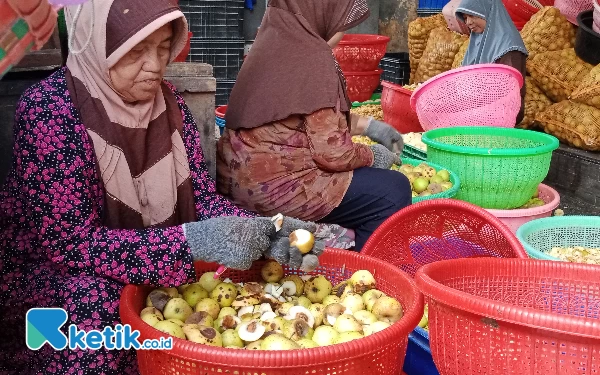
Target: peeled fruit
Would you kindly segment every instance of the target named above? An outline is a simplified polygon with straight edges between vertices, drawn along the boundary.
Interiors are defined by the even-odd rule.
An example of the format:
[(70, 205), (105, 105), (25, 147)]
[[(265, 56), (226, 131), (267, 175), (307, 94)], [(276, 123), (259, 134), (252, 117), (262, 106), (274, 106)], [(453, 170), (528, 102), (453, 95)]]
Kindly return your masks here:
[(282, 279), (284, 275), (284, 271), (281, 265), (275, 261), (271, 260), (264, 264), (261, 270), (261, 275), (264, 281), (268, 283), (277, 283)]
[(216, 287), (218, 285), (221, 283), (221, 280), (217, 278), (217, 279), (214, 278), (215, 272), (205, 272), (200, 278), (198, 282), (208, 293), (212, 292)]
[(283, 328), (283, 335), (291, 340), (296, 341), (305, 338), (311, 339), (314, 333), (313, 329), (307, 324), (305, 320), (299, 318), (288, 322), (287, 321)]
[(340, 333), (349, 332), (363, 332), (363, 327), (352, 315), (344, 314), (337, 318), (333, 327), (336, 331)]
[(310, 252), (314, 246), (315, 240), (314, 235), (310, 232), (306, 230), (302, 229), (298, 229), (291, 233), (289, 237), (290, 245), (292, 247), (296, 247), (302, 254), (306, 254)]
[(191, 284), (184, 290), (183, 294), (183, 298), (189, 305), (194, 307), (202, 300), (208, 297), (208, 292), (199, 284)]
[(315, 319), (308, 309), (302, 306), (295, 306), (290, 309), (288, 313), (284, 319), (289, 320), (301, 319), (307, 323), (309, 327), (313, 328), (315, 323)]
[(264, 326), (260, 322), (256, 321), (257, 320), (253, 321), (242, 323), (237, 331), (241, 339), (246, 342), (250, 343), (258, 340), (265, 334), (266, 330)]
[(165, 319), (177, 319), (181, 321), (186, 321), (189, 316), (193, 313), (193, 310), (185, 300), (181, 298), (172, 298), (165, 306), (163, 311), (163, 315)]
[(185, 321), (185, 324), (194, 324), (206, 326), (210, 326), (209, 327), (214, 325), (214, 320), (210, 314), (208, 312), (204, 311), (198, 311), (200, 312), (195, 312), (190, 315)]
[(429, 185), (429, 181), (426, 178), (420, 177), (413, 181), (413, 189), (416, 193), (420, 194), (425, 191)]
[(320, 346), (327, 346), (332, 345), (338, 338), (339, 334), (336, 330), (329, 326), (320, 326), (315, 329), (312, 340)]
[(241, 295), (236, 297), (231, 306), (235, 308), (252, 307), (259, 304), (260, 300), (258, 296), (250, 295), (252, 296), (241, 296)]
[(212, 299), (210, 298), (206, 298), (198, 302), (198, 303), (195, 307), (195, 311), (198, 312), (204, 311), (208, 313), (215, 320), (218, 316), (220, 311), (220, 307), (218, 303)]
[(307, 349), (316, 348), (320, 346), (317, 343), (310, 339), (301, 339), (296, 342), (302, 349)]
[(343, 334), (342, 332), (334, 342), (334, 344), (340, 344), (348, 342), (354, 340), (359, 339), (364, 337), (361, 333), (357, 332), (344, 332)]
[(378, 321), (374, 323), (369, 325), (365, 325), (363, 329), (364, 331), (365, 336), (369, 336), (370, 335), (381, 331), (391, 326), (391, 324), (386, 322)]
[(369, 325), (374, 323), (378, 321), (377, 317), (372, 313), (368, 311), (365, 310), (356, 311), (353, 315), (356, 320), (362, 325)]
[(226, 307), (222, 309), (221, 309), (219, 313), (218, 314), (218, 318), (221, 318), (228, 315), (236, 316), (237, 314), (235, 309), (230, 307)]
[(384, 293), (378, 290), (374, 289), (373, 289), (364, 293), (362, 297), (366, 307), (367, 312), (368, 311), (372, 311), (372, 308), (376, 301), (378, 299), (385, 295)]
[(263, 287), (259, 284), (254, 282), (250, 282), (244, 284), (239, 293), (240, 296), (244, 297), (260, 295), (264, 292)]
[(282, 284), (286, 284), (284, 283), (290, 281), (295, 282), (296, 290), (295, 296), (300, 297), (303, 295), (304, 289), (304, 282), (299, 276), (295, 275), (289, 275), (291, 276), (287, 276), (281, 280)]
[(443, 190), (441, 184), (437, 183), (432, 183), (428, 186), (427, 191), (432, 195), (433, 195), (441, 193)]
[(376, 281), (373, 275), (367, 270), (360, 270), (355, 272), (352, 276), (349, 281), (350, 284), (353, 288), (355, 293), (363, 294), (367, 291), (376, 288)]
[(324, 318), (323, 320), (324, 324), (332, 326), (336, 323), (337, 319), (346, 311), (346, 307), (340, 304), (332, 304), (327, 306), (326, 305), (324, 312)]
[(263, 340), (260, 340), (253, 342), (249, 344), (244, 348), (247, 350), (261, 350), (261, 347)]
[(346, 309), (351, 311), (353, 313), (364, 309), (365, 308), (363, 300), (361, 296), (357, 294), (350, 294), (344, 298), (341, 303)]
[(325, 306), (321, 304), (312, 304), (309, 308), (309, 312), (310, 312), (314, 319), (314, 326), (319, 326), (323, 324), (324, 312)]
[(287, 315), (292, 307), (294, 307), (294, 304), (289, 302), (285, 302), (287, 303), (280, 304), (282, 305), (278, 308), (277, 313), (282, 316), (283, 316)]
[(282, 331), (286, 323), (286, 320), (281, 317), (276, 317), (276, 318), (262, 322), (262, 324), (265, 328), (267, 332), (274, 331)]
[(211, 292), (211, 298), (217, 302), (222, 308), (231, 306), (237, 296), (237, 289), (234, 284), (222, 282)]
[(320, 275), (320, 276), (313, 277), (306, 282), (304, 287), (305, 293), (308, 299), (313, 303), (319, 303), (323, 302), (324, 298), (330, 294), (332, 290), (332, 284), (325, 277)]
[(290, 280), (291, 281), (288, 281), (282, 282), (281, 287), (282, 291), (282, 295), (289, 297), (294, 296), (296, 295), (296, 291), (297, 287), (295, 282)]
[(292, 350), (301, 348), (297, 343), (291, 340), (280, 334), (272, 334), (265, 338), (261, 344), (261, 350)]
[(166, 320), (162, 321), (160, 321), (153, 326), (156, 329), (162, 332), (181, 339), (185, 339), (187, 337), (184, 333), (182, 328), (177, 324), (173, 322)]
[(401, 319), (403, 315), (403, 309), (400, 303), (396, 299), (386, 296), (385, 296), (378, 299), (373, 306), (372, 313), (376, 316), (378, 320), (383, 321), (389, 323), (394, 323)]
[(218, 331), (211, 327), (201, 326), (197, 326), (197, 328), (191, 325), (188, 325), (183, 328), (185, 335), (189, 341), (196, 343), (213, 346), (219, 347), (223, 347), (223, 343), (221, 334)]
[(156, 290), (151, 291), (148, 296), (146, 302), (146, 307), (154, 307), (158, 309), (158, 310), (162, 312), (167, 303), (171, 298), (167, 292), (159, 289), (154, 289)]
[(236, 316), (228, 315), (221, 317), (214, 321), (213, 327), (220, 333), (224, 332), (229, 329), (235, 329), (242, 323), (240, 319)]
[(328, 295), (323, 299), (322, 304), (325, 306), (331, 305), (332, 304), (341, 303), (341, 301), (340, 297), (333, 295)]

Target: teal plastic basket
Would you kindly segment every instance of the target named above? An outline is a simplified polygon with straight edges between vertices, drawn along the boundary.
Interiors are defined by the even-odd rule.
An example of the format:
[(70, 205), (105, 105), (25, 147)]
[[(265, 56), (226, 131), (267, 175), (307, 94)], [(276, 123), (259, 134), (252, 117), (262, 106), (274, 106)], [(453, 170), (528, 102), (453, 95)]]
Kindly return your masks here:
[[(453, 198), (457, 194), (460, 189), (461, 183), (459, 178), (457, 174), (445, 167), (434, 163), (427, 162), (425, 163), (436, 169), (436, 171), (444, 170), (448, 170), (450, 174), (450, 182), (452, 182), (453, 186), (452, 188), (438, 194), (433, 195), (425, 197), (413, 197), (412, 202), (417, 203), (422, 201), (434, 199), (449, 198)], [(402, 158), (402, 163), (412, 165), (417, 166), (425, 161), (421, 160), (408, 158)]]
[(427, 160), (427, 153), (419, 149), (409, 145), (405, 144), (403, 149), (402, 156), (411, 159), (415, 159), (425, 161)]
[(561, 260), (548, 254), (554, 247), (572, 247), (579, 246), (589, 248), (600, 248), (600, 217), (594, 216), (562, 216), (535, 220), (522, 225), (517, 231), (517, 237), (521, 242), (529, 256), (535, 259), (560, 261)]

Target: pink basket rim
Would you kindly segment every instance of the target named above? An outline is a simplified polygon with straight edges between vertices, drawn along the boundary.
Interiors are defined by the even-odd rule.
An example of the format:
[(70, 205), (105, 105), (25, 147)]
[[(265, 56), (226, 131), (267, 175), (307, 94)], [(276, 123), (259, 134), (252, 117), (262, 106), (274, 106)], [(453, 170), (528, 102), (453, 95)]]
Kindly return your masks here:
[(546, 202), (543, 206), (526, 209), (499, 210), (497, 209), (487, 209), (487, 211), (500, 218), (516, 218), (532, 216), (552, 211), (558, 207), (560, 203), (560, 195), (556, 190), (549, 186), (544, 184), (540, 184), (538, 190), (539, 188), (540, 195), (547, 195), (553, 198), (550, 202)]
[(383, 70), (379, 69), (378, 69), (374, 71), (362, 72), (350, 72), (344, 71), (344, 76), (369, 76), (373, 75), (373, 76), (377, 75), (381, 75), (383, 72)]
[(419, 97), (426, 88), (432, 83), (444, 79), (453, 78), (463, 73), (478, 70), (484, 70), (496, 72), (498, 71), (509, 72), (517, 79), (521, 88), (523, 87), (524, 80), (522, 75), (516, 68), (501, 64), (477, 64), (458, 68), (445, 72), (431, 78), (419, 86), (413, 93), (411, 97), (411, 108), (416, 111), (416, 103)]
[(374, 34), (346, 34), (343, 38), (339, 43), (338, 46), (357, 45), (366, 45), (387, 44), (392, 38), (386, 36)]

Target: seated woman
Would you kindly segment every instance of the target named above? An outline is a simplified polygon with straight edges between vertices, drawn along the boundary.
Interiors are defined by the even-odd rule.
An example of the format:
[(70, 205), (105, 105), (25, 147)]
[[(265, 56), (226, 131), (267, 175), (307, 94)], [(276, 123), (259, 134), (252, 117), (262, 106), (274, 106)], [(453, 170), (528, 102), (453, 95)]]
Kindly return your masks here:
[[(237, 207), (218, 194), (204, 163), (198, 132), (192, 116), (182, 98), (170, 84), (162, 81), (167, 64), (182, 51), (187, 38), (187, 22), (178, 7), (170, 0), (153, 0), (151, 7), (138, 0), (103, 0), (85, 3), (73, 35), (74, 43), (66, 67), (26, 91), (17, 106), (13, 165), (0, 196), (0, 274), (2, 278), (0, 320), (4, 324), (0, 334), (0, 373), (5, 374), (138, 374), (134, 351), (70, 350), (54, 351), (48, 344), (34, 352), (25, 346), (25, 315), (33, 307), (57, 307), (67, 310), (69, 318), (63, 329), (74, 323), (85, 332), (119, 324), (119, 300), (124, 284), (142, 284), (164, 287), (178, 286), (195, 280), (193, 261), (215, 262), (234, 269), (248, 269), (254, 261), (265, 255), (296, 268), (311, 268), (324, 247), (320, 237), (311, 254), (303, 256), (296, 248), (290, 248), (288, 236), (296, 227), (316, 232), (316, 224), (286, 218), (279, 233), (270, 220)], [(67, 22), (72, 25), (75, 9), (66, 9)]]
[[(345, 81), (330, 49), (341, 39), (342, 33), (365, 20), (370, 15), (365, 0), (271, 0), (251, 52), (244, 63), (231, 96), (226, 116), (226, 131), (218, 143), (217, 178), (219, 191), (241, 206), (265, 215), (281, 212), (296, 218), (340, 225), (356, 231), (356, 249), (360, 250), (373, 231), (390, 216), (412, 202), (410, 182), (400, 173), (388, 169), (399, 161), (397, 154), (402, 148), (402, 136), (389, 125), (370, 119), (351, 116)], [(352, 143), (351, 136), (365, 134), (381, 144), (370, 147)]]
[[(528, 53), (520, 34), (508, 13), (501, 0), (463, 0), (456, 10), (457, 17), (467, 25), (471, 32), (470, 42), (462, 66), (496, 63), (510, 66), (518, 70), (526, 78), (526, 61)], [(524, 118), (524, 103), (526, 88), (524, 83), (521, 90), (522, 104), (516, 123), (519, 124)]]

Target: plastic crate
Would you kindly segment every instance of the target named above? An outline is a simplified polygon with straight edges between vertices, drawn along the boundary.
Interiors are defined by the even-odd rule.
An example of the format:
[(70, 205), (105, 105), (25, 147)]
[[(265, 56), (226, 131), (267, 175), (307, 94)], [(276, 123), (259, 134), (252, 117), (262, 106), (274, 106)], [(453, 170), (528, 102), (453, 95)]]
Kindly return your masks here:
[(409, 336), (409, 340), (403, 370), (408, 375), (440, 375), (433, 361), (429, 341), (429, 336), (428, 332), (421, 328), (417, 327)]
[(229, 97), (233, 88), (235, 84), (235, 81), (230, 81), (226, 80), (222, 81), (221, 80), (217, 80), (215, 103), (216, 106), (220, 106), (227, 105), (229, 100)]
[(180, 0), (179, 3), (181, 9), (188, 21), (190, 30), (195, 36), (200, 38), (229, 39), (243, 38), (243, 26), (244, 0)]
[(435, 10), (440, 9), (440, 10), (450, 1), (448, 0), (419, 0), (418, 7), (419, 10), (426, 10), (431, 9)]
[(419, 8), (418, 10), (417, 8), (417, 16), (423, 18), (428, 17), (442, 13), (442, 8), (436, 9), (423, 9)]
[(244, 40), (212, 40), (193, 37), (191, 41), (191, 48), (187, 60), (189, 62), (200, 62), (212, 65), (214, 76), (217, 80), (235, 80), (242, 65), (245, 42)]
[(391, 53), (385, 55), (382, 59), (379, 66), (383, 72), (381, 77), (382, 81), (386, 81), (401, 85), (405, 85), (409, 83), (410, 73), (410, 68), (409, 53)]

